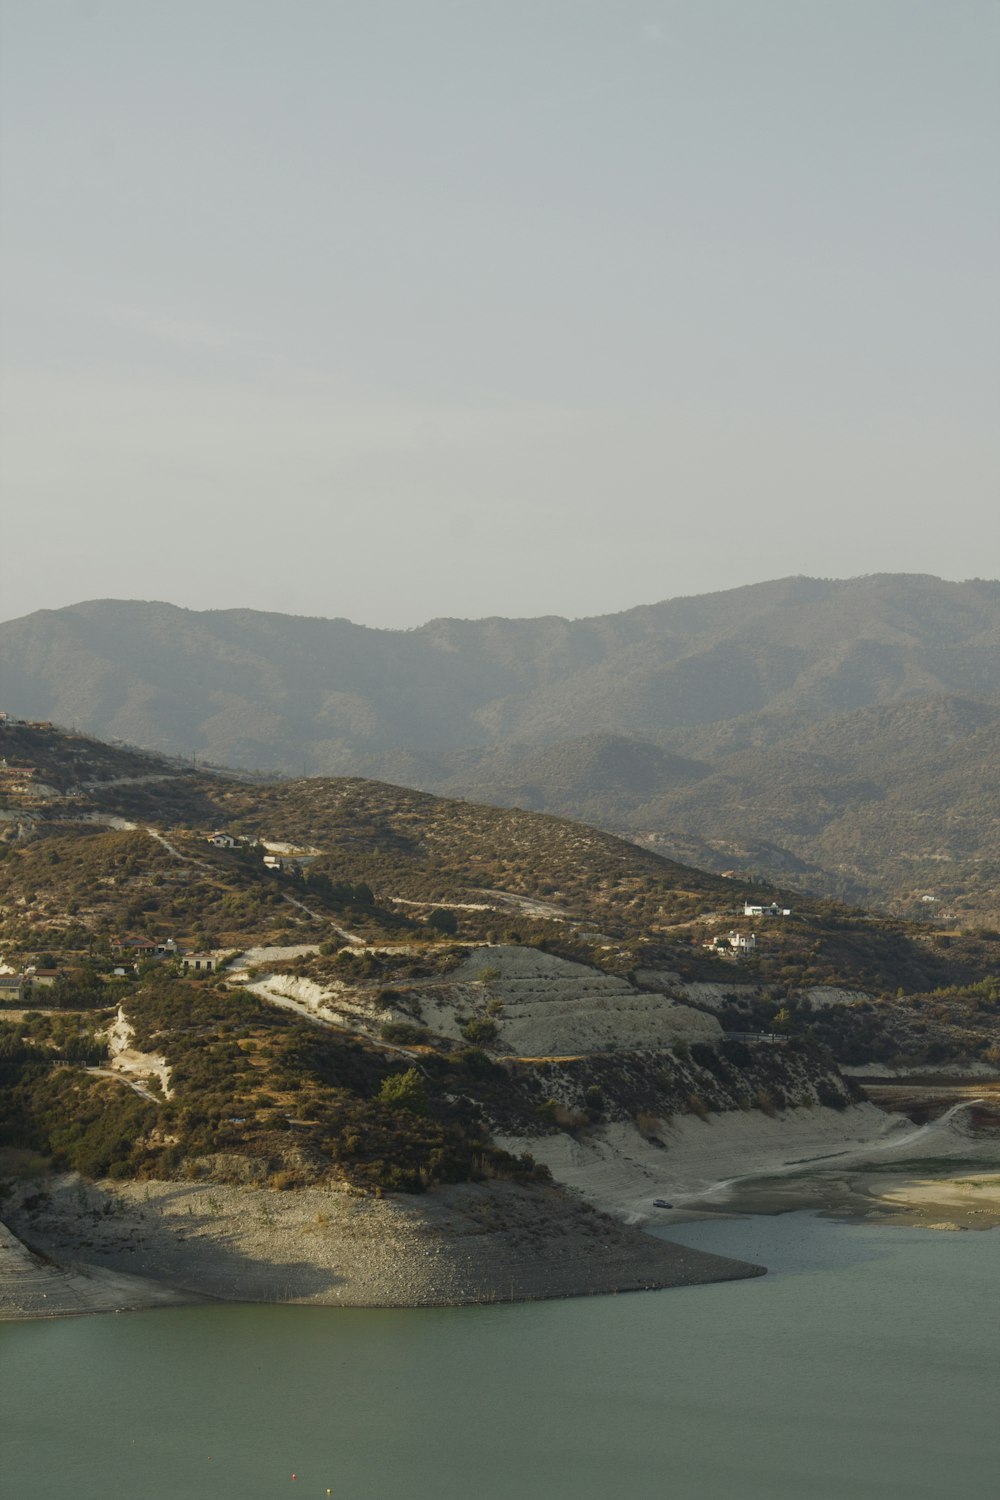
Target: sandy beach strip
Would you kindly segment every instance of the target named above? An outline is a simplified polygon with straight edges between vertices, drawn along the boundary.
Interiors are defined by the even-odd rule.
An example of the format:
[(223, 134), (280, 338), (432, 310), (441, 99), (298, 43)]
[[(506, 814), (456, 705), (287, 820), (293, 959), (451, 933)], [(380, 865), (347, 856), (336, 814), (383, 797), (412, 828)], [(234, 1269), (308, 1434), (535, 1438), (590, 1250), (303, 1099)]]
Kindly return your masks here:
[(1000, 1225), (1000, 1174), (995, 1172), (969, 1173), (948, 1177), (923, 1177), (902, 1182), (892, 1177), (878, 1177), (864, 1184), (866, 1193), (879, 1217), (892, 1222), (904, 1222), (913, 1226), (937, 1229), (988, 1229)]

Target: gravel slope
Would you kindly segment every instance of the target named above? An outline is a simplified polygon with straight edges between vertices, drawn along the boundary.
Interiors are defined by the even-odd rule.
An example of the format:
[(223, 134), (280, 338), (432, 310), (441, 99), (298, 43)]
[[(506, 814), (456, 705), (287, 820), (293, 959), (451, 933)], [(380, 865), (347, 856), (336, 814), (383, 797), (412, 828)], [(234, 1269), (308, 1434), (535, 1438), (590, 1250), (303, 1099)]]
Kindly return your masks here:
[[(89, 1187), (71, 1174), (50, 1182), (44, 1195), (22, 1192), (4, 1206), (11, 1228), (51, 1258), (92, 1275), (94, 1269), (144, 1278), (155, 1301), (166, 1288), (191, 1300), (336, 1304), (352, 1306), (422, 1306), (547, 1298), (697, 1284), (764, 1274), (760, 1267), (671, 1245), (617, 1222), (558, 1189), (498, 1183), (450, 1187), (419, 1197), (371, 1198), (316, 1188), (285, 1193), (263, 1188), (179, 1183), (105, 1183)], [(34, 1316), (20, 1308), (16, 1274), (0, 1288), (0, 1317)]]

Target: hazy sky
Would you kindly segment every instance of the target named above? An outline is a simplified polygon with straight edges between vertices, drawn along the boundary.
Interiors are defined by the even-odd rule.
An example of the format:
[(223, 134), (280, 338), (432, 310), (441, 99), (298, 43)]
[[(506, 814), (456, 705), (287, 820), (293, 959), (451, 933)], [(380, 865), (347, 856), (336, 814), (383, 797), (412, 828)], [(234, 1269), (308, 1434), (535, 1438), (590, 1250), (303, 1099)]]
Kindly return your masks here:
[(957, 578), (1000, 573), (1000, 273), (1000, 6), (996, 0), (677, 0), (2, 0), (4, 475), (1, 616), (103, 596), (160, 598), (199, 608), (241, 605), (407, 626), (437, 615), (591, 613), (793, 573), (931, 572)]

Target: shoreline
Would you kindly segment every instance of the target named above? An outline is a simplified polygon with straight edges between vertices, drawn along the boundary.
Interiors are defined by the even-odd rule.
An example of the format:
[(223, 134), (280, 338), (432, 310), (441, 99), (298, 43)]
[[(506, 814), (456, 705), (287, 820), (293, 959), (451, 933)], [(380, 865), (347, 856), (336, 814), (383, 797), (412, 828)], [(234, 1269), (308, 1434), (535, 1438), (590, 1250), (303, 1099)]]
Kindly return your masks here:
[(960, 1176), (921, 1176), (900, 1182), (897, 1176), (879, 1175), (870, 1182), (856, 1183), (855, 1190), (861, 1188), (871, 1205), (864, 1217), (869, 1221), (876, 1219), (883, 1223), (939, 1231), (984, 1231), (1000, 1226), (1000, 1172), (994, 1170), (989, 1172), (963, 1171)]
[(758, 1277), (766, 1268), (681, 1247), (669, 1240), (671, 1224), (731, 1214), (778, 1214), (807, 1208), (846, 1219), (938, 1229), (988, 1229), (1000, 1223), (1000, 1138), (973, 1130), (970, 1100), (923, 1126), (864, 1103), (844, 1111), (798, 1110), (779, 1118), (741, 1112), (677, 1119), (652, 1140), (625, 1122), (589, 1133), (500, 1141), (510, 1149), (529, 1149), (554, 1172), (555, 1187), (494, 1182), (437, 1188), (421, 1196), (393, 1195), (378, 1198), (335, 1187), (292, 1190), (210, 1181), (85, 1183), (73, 1173), (20, 1183), (5, 1200), (0, 1228), (0, 1321), (205, 1303), (282, 1304), (392, 1308), (443, 1307), (621, 1293)]
[(805, 1211), (850, 1224), (940, 1231), (988, 1231), (1000, 1226), (1000, 1174), (995, 1170), (984, 1173), (966, 1171), (952, 1176), (943, 1162), (941, 1175), (927, 1175), (928, 1163), (923, 1163), (917, 1176), (905, 1167), (894, 1173), (882, 1169), (877, 1173), (854, 1171), (781, 1178), (764, 1175), (743, 1184), (721, 1203), (692, 1212), (677, 1212), (661, 1227), (669, 1235), (671, 1223), (764, 1216), (773, 1217)]
[[(613, 1122), (589, 1133), (497, 1138), (499, 1144), (515, 1154), (526, 1149), (551, 1171), (554, 1179), (572, 1188), (587, 1202), (631, 1225), (654, 1223), (658, 1229), (722, 1206), (719, 1201), (740, 1184), (776, 1174), (802, 1176), (812, 1165), (870, 1151), (889, 1151), (915, 1132), (909, 1121), (863, 1102), (838, 1112), (828, 1108), (798, 1109), (771, 1116), (758, 1111), (687, 1115), (661, 1122), (656, 1134), (643, 1133), (630, 1121)], [(676, 1205), (667, 1212), (656, 1207), (659, 1197)]]
[(665, 1126), (655, 1140), (643, 1135), (629, 1122), (615, 1123), (589, 1135), (501, 1140), (506, 1149), (526, 1149), (585, 1199), (629, 1224), (644, 1225), (669, 1234), (671, 1224), (724, 1215), (781, 1213), (810, 1208), (848, 1218), (932, 1228), (989, 1228), (1000, 1221), (1000, 1192), (967, 1184), (975, 1177), (989, 1183), (1000, 1170), (1000, 1134), (977, 1131), (971, 1123), (977, 1101), (968, 1098), (922, 1126), (865, 1102), (840, 1112), (822, 1109), (792, 1111), (779, 1118), (739, 1112), (682, 1118)]
[(193, 1305), (202, 1299), (184, 1295), (136, 1276), (89, 1267), (57, 1263), (33, 1250), (4, 1224), (0, 1222), (0, 1321), (30, 1321), (63, 1317), (150, 1309), (155, 1307)]
[(321, 1188), (291, 1191), (207, 1183), (105, 1183), (89, 1185), (70, 1174), (51, 1180), (41, 1196), (36, 1183), (12, 1196), (3, 1207), (10, 1228), (0, 1238), (0, 1321), (195, 1303), (245, 1303), (397, 1308), (461, 1306), (621, 1293), (758, 1277), (766, 1268), (672, 1244), (614, 1220), (558, 1188), (495, 1183), (448, 1187), (411, 1199), (391, 1195), (380, 1200)]

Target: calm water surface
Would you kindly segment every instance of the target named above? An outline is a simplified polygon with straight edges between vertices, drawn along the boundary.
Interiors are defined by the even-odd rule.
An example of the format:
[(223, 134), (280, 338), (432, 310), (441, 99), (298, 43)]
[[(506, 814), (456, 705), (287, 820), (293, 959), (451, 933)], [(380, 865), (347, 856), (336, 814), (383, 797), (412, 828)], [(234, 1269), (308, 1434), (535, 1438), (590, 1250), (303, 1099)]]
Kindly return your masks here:
[(796, 1214), (682, 1226), (674, 1239), (765, 1262), (773, 1273), (757, 1282), (508, 1307), (403, 1312), (294, 1308), (183, 1309), (0, 1327), (0, 1492), (11, 1500), (132, 1500), (310, 1500), (330, 1494), (340, 1500), (615, 1500), (615, 1496), (684, 1500), (884, 1500), (996, 1493), (1000, 1456), (1000, 1331), (997, 1315), (1000, 1232), (951, 1234), (845, 1224)]

